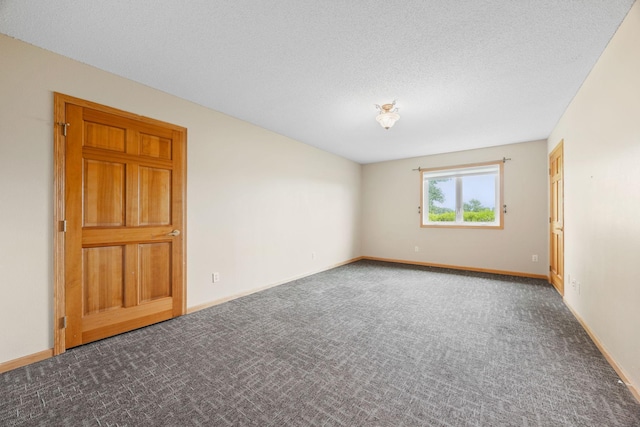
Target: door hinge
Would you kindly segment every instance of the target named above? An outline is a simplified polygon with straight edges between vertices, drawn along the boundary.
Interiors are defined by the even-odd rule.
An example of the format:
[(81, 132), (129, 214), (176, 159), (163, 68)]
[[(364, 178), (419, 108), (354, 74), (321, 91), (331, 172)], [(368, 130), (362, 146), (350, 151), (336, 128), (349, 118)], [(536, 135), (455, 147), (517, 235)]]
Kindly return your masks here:
[(67, 316), (63, 316), (65, 317), (62, 317), (61, 322), (61, 328), (65, 329), (67, 326)]
[(62, 233), (63, 232), (67, 232), (67, 220), (62, 220), (61, 222), (60, 220), (60, 225)]
[(61, 126), (62, 128), (62, 132), (63, 136), (67, 137), (67, 129), (69, 125), (70, 127), (70, 123), (58, 122), (57, 124)]
[(553, 266), (549, 265), (549, 271), (552, 271), (552, 267)]

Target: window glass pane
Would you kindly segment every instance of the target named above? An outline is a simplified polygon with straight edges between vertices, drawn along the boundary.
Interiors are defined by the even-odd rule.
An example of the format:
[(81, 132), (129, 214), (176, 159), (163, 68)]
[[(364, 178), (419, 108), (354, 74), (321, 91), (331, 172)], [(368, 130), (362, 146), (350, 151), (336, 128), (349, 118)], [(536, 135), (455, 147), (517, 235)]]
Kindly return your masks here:
[(501, 193), (502, 181), (502, 166), (501, 162), (490, 163), (439, 169), (421, 170), (423, 196), (422, 215), (421, 227), (484, 227), (498, 229), (502, 229), (502, 197)]
[(496, 218), (496, 175), (484, 175), (466, 176), (462, 177), (463, 200), (463, 222), (494, 222)]
[(428, 201), (428, 217), (427, 221), (434, 222), (453, 222), (456, 220), (455, 209), (456, 202), (455, 191), (455, 178), (447, 178), (445, 179), (432, 179), (425, 182), (428, 189), (425, 197)]

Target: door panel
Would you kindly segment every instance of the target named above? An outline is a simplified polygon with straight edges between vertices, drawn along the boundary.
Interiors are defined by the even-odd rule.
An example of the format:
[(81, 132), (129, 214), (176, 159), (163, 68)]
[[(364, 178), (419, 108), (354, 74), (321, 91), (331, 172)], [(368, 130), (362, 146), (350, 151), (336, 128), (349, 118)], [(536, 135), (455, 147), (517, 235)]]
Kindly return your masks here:
[(171, 171), (162, 169), (146, 167), (139, 167), (139, 207), (138, 211), (139, 215), (138, 221), (140, 226), (149, 225), (169, 225), (171, 221), (171, 194), (169, 190), (171, 186)]
[(145, 134), (140, 134), (140, 147), (139, 149), (140, 155), (147, 156), (153, 158), (165, 159), (169, 160), (171, 159), (172, 141), (168, 138), (162, 138), (157, 136)]
[(125, 214), (124, 210), (125, 202), (125, 165), (121, 163), (91, 160), (85, 158), (83, 175), (84, 227), (125, 226)]
[(171, 261), (171, 243), (153, 243), (151, 244), (142, 244), (138, 245), (139, 252), (140, 278), (140, 302), (146, 302), (154, 300), (159, 298), (171, 296), (171, 289), (169, 286), (171, 273), (170, 269)]
[(564, 246), (563, 187), (563, 141), (551, 152), (549, 159), (550, 187), (550, 281), (562, 296), (564, 293)]
[(124, 246), (112, 246), (108, 247), (83, 248), (83, 317), (104, 311), (123, 307), (124, 297)]
[(85, 124), (85, 137), (83, 141), (84, 146), (121, 152), (125, 152), (125, 129), (106, 125), (98, 123), (94, 123), (86, 121)]
[(184, 314), (185, 310), (184, 253), (184, 201), (186, 129), (63, 95), (56, 94), (56, 123), (66, 123), (62, 135), (56, 134), (56, 144), (64, 144), (64, 149), (56, 148), (57, 161), (64, 165), (56, 179), (64, 179), (64, 194), (58, 196), (63, 208), (57, 210), (58, 218), (67, 224), (61, 244), (63, 257), (56, 257), (56, 263), (63, 272), (64, 284), (55, 286), (64, 296), (64, 304), (56, 301), (56, 314), (66, 316), (66, 324), (56, 328), (56, 343), (61, 342), (54, 350), (57, 354), (65, 349)]

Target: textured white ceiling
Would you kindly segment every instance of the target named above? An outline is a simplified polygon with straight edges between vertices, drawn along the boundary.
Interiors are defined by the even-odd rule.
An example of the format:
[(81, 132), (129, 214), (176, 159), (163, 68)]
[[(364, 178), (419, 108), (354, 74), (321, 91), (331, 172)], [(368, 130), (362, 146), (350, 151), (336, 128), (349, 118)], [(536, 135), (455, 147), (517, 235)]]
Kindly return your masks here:
[[(99, 1), (75, 0), (0, 0), (0, 29), (2, 33), (239, 118), (347, 158), (364, 163), (528, 141), (547, 137), (632, 5), (633, 0), (278, 0), (121, 0)], [(396, 100), (401, 118), (394, 128), (385, 131), (375, 120), (375, 105)]]

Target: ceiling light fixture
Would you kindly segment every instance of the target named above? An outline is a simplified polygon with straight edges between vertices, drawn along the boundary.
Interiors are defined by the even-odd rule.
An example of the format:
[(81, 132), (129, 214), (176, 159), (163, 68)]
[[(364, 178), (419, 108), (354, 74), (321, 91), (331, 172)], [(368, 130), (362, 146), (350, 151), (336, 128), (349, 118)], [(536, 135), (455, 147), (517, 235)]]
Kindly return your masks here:
[(375, 104), (380, 113), (376, 116), (376, 120), (380, 123), (381, 126), (388, 130), (390, 128), (391, 128), (400, 117), (397, 112), (399, 108), (395, 108), (396, 101), (395, 100), (390, 104), (383, 104), (382, 106)]

